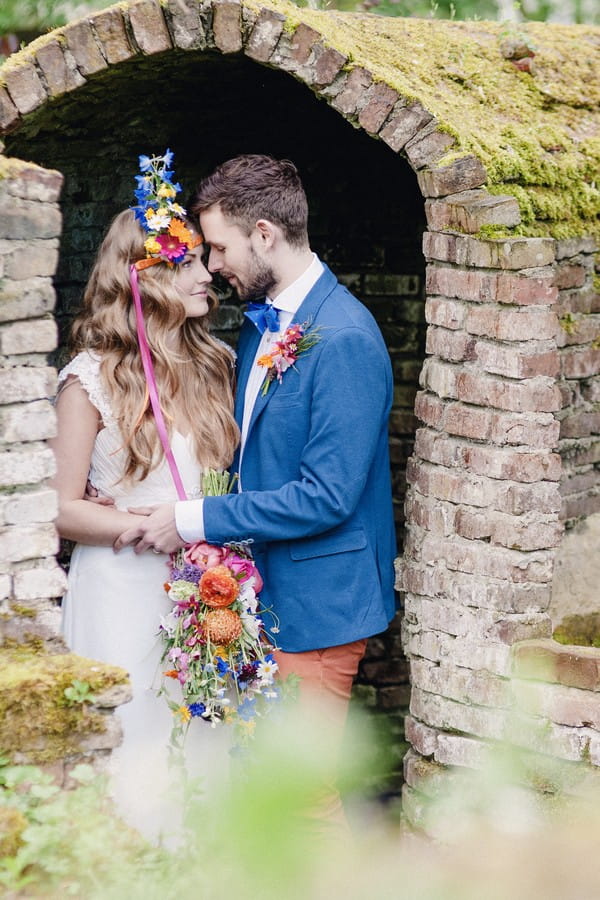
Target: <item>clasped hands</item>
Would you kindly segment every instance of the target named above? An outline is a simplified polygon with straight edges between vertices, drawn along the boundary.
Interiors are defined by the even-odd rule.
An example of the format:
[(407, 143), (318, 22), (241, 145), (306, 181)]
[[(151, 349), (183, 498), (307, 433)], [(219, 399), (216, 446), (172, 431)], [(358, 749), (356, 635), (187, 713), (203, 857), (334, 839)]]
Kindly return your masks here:
[[(137, 515), (140, 523), (131, 527), (118, 536), (113, 545), (113, 549), (117, 552), (128, 546), (132, 546), (137, 555), (149, 550), (159, 553), (170, 553), (184, 546), (186, 542), (179, 536), (175, 524), (175, 506), (173, 502), (156, 506), (129, 508), (128, 512)], [(99, 496), (95, 488), (88, 483), (86, 490), (85, 499), (103, 505), (114, 505), (110, 498)]]

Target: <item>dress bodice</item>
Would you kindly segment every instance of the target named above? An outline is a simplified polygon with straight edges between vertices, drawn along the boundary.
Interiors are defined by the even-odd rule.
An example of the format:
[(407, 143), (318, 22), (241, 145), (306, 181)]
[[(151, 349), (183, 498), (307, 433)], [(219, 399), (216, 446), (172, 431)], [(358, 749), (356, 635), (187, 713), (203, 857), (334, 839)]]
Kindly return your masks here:
[[(117, 508), (153, 505), (176, 500), (177, 496), (170, 470), (165, 459), (141, 482), (123, 478), (125, 459), (125, 453), (122, 447), (123, 439), (112, 410), (110, 399), (103, 385), (100, 372), (100, 357), (85, 350), (76, 356), (59, 374), (59, 386), (70, 375), (76, 376), (99, 413), (104, 427), (97, 434), (91, 458), (89, 479), (101, 495), (112, 497)], [(187, 496), (191, 499), (200, 495), (201, 469), (193, 454), (192, 440), (178, 432), (173, 432), (171, 446)]]

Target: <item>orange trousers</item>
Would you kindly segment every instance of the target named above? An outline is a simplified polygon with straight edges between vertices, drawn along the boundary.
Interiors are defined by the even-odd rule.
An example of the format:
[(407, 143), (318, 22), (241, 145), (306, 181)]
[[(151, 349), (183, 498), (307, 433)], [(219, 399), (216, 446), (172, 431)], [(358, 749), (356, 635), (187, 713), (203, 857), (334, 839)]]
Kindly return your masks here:
[(339, 792), (336, 785), (336, 769), (342, 745), (352, 687), (360, 663), (366, 651), (367, 638), (334, 647), (295, 653), (278, 650), (273, 653), (279, 668), (279, 675), (283, 680), (292, 673), (300, 677), (299, 692), (299, 706), (301, 714), (311, 718), (317, 713), (327, 719), (323, 737), (327, 744), (327, 758), (335, 759), (334, 770), (326, 775), (324, 783), (316, 792), (314, 811), (311, 817), (332, 835), (347, 830), (348, 826)]

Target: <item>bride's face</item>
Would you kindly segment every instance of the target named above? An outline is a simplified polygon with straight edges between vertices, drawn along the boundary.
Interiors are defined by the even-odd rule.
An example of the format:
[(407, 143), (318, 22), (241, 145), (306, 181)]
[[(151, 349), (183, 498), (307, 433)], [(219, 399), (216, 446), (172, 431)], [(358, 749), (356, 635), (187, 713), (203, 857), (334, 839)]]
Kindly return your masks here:
[(203, 317), (209, 312), (208, 295), (208, 286), (213, 278), (203, 263), (204, 245), (199, 245), (188, 251), (185, 258), (181, 263), (177, 264), (174, 283), (186, 312), (186, 317)]

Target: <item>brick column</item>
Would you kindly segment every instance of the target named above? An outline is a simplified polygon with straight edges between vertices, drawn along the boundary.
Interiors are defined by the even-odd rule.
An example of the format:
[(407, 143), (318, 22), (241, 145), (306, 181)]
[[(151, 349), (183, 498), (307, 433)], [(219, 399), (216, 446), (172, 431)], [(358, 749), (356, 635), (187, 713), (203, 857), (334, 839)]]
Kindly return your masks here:
[[(85, 660), (68, 653), (59, 631), (60, 611), (55, 600), (65, 591), (66, 579), (55, 558), (59, 543), (54, 523), (57, 510), (56, 492), (47, 484), (55, 469), (54, 457), (45, 440), (55, 435), (56, 420), (52, 402), (56, 389), (56, 370), (48, 365), (47, 355), (57, 347), (57, 331), (53, 316), (55, 296), (51, 278), (57, 265), (61, 218), (58, 201), (63, 179), (60, 173), (0, 156), (0, 708), (0, 745), (13, 763), (44, 763), (61, 784), (67, 782), (70, 767), (82, 760), (99, 763), (121, 739), (120, 723), (112, 714), (115, 707), (131, 698), (127, 675), (122, 669)], [(66, 704), (64, 692), (76, 679), (88, 683), (94, 696), (93, 703)]]
[[(483, 240), (450, 230), (425, 233), (424, 250), (427, 261), (427, 354), (415, 410), (421, 422), (407, 473), (409, 485), (406, 504), (407, 536), (405, 555), (398, 567), (398, 588), (405, 592), (404, 645), (411, 666), (412, 698), (406, 731), (413, 748), (407, 758), (404, 800), (407, 817), (418, 820), (421, 807), (417, 759), (428, 758), (438, 776), (446, 766), (475, 766), (488, 743), (505, 736), (506, 714), (512, 703), (509, 683), (511, 646), (519, 640), (549, 636), (552, 627), (548, 615), (554, 554), (561, 538), (558, 441), (559, 423), (555, 415), (561, 404), (557, 380), (559, 370), (553, 240), (540, 239)], [(505, 212), (507, 198), (481, 198), (482, 191), (469, 191), (443, 200), (428, 201), (428, 219), (439, 227), (480, 227), (479, 211), (494, 205)]]

